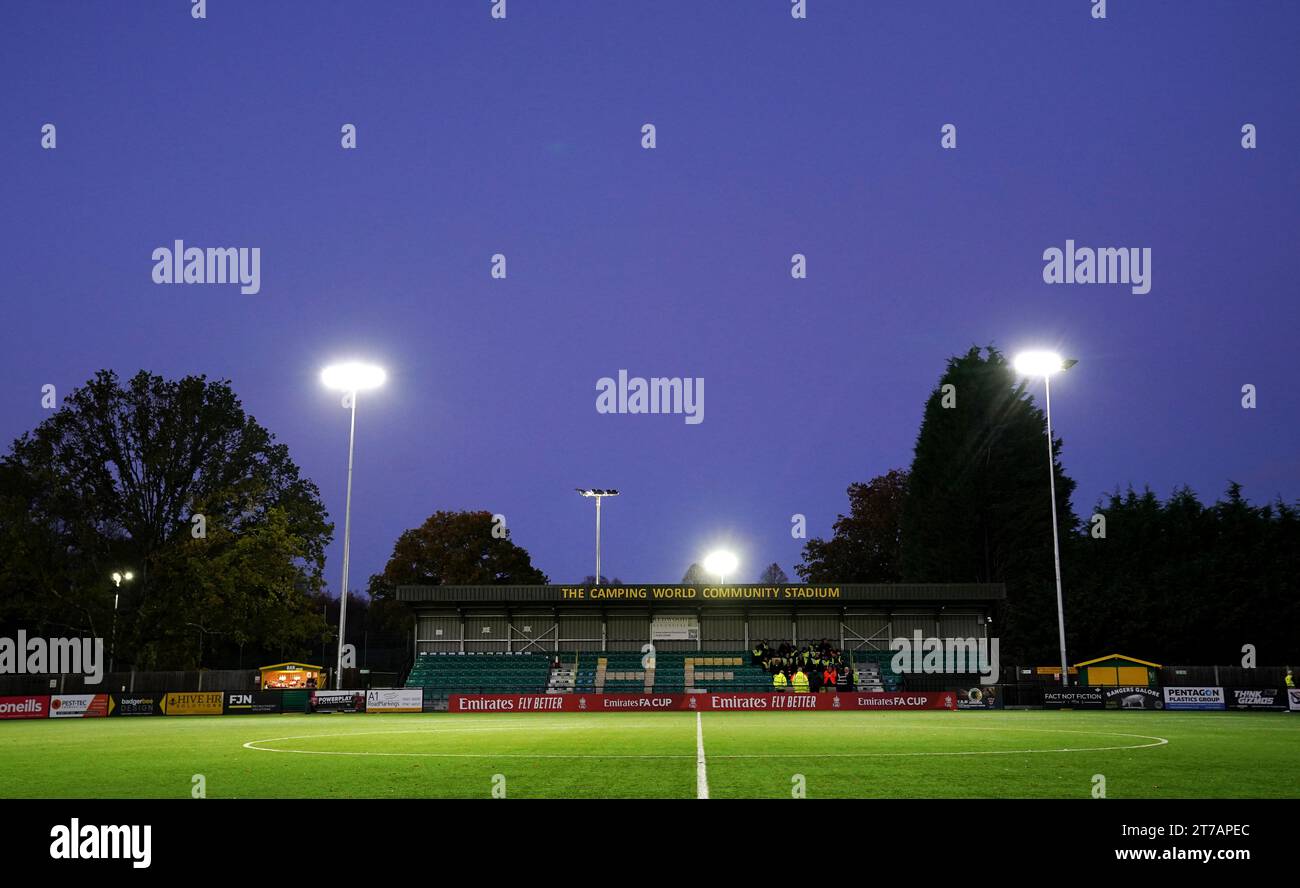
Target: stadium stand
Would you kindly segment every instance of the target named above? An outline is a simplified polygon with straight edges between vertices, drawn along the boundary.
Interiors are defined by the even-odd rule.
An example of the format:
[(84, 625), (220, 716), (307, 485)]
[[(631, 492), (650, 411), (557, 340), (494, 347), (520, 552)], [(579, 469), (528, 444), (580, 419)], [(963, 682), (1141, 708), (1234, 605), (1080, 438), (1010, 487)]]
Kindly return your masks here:
[(861, 650), (851, 653), (854, 665), (858, 672), (858, 688), (862, 690), (883, 691), (900, 691), (903, 687), (903, 676), (893, 671), (891, 663), (894, 655), (892, 651)]
[(572, 693), (610, 693), (765, 692), (771, 690), (771, 677), (762, 667), (752, 664), (748, 653), (737, 651), (696, 652), (659, 652), (645, 669), (642, 653), (630, 652), (581, 653), (571, 652), (551, 656), (535, 653), (423, 653), (418, 656), (405, 685), (424, 688), (426, 702), (433, 704), (445, 703), (449, 694)]
[[(450, 694), (575, 693), (615, 693), (771, 692), (773, 679), (767, 670), (753, 663), (748, 651), (661, 651), (643, 668), (644, 655), (637, 651), (568, 652), (552, 655), (529, 652), (501, 653), (423, 653), (418, 656), (405, 685), (424, 688), (424, 700), (433, 708), (441, 708)], [(902, 691), (904, 678), (891, 669), (891, 651), (859, 651), (851, 653), (857, 689), (869, 691)]]
[[(413, 662), (406, 686), (423, 688), (426, 707), (443, 709), (450, 694), (548, 694), (729, 692), (754, 693), (774, 690), (770, 670), (754, 663), (755, 649), (765, 645), (769, 664), (786, 668), (829, 659), (852, 668), (837, 668), (837, 690), (885, 691), (922, 690), (916, 679), (893, 672), (890, 640), (919, 632), (939, 638), (984, 637), (996, 604), (1006, 598), (1001, 584), (818, 584), (681, 586), (492, 585), (482, 586), (402, 585), (396, 598), (414, 609)], [(643, 648), (653, 638), (657, 647), (654, 662), (643, 662)], [(820, 690), (821, 675), (814, 667), (807, 672), (810, 690)]]
[(589, 693), (679, 693), (695, 691), (733, 691), (746, 692), (770, 690), (771, 679), (759, 666), (751, 666), (748, 654), (736, 651), (702, 652), (660, 652), (656, 653), (652, 667), (643, 667), (643, 655), (638, 652), (613, 652), (570, 655), (578, 660), (574, 691)]
[(483, 694), (542, 693), (547, 692), (551, 671), (551, 660), (543, 654), (525, 653), (424, 653), (418, 656), (406, 682), (406, 687), (423, 687), (425, 704), (444, 704), (451, 693)]

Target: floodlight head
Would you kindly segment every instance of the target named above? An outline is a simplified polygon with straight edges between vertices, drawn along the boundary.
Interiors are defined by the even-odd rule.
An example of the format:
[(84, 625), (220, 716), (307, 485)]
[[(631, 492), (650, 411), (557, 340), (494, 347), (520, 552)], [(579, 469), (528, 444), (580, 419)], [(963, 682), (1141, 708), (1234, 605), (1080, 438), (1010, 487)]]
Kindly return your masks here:
[(1046, 377), (1066, 369), (1078, 361), (1064, 361), (1059, 354), (1049, 351), (1027, 351), (1017, 355), (1014, 361), (1014, 367), (1017, 373), (1024, 376)]
[(738, 558), (732, 553), (725, 550), (716, 550), (709, 553), (704, 560), (703, 565), (707, 572), (723, 577), (734, 572), (738, 564)]
[(346, 362), (326, 367), (321, 374), (321, 381), (326, 387), (346, 392), (353, 392), (375, 388), (383, 384), (386, 379), (385, 371), (376, 365), (359, 362)]
[(120, 584), (123, 578), (122, 574), (119, 572), (114, 572), (111, 574), (111, 578), (116, 584)]
[(133, 580), (134, 576), (131, 571), (126, 571), (123, 575), (123, 579), (127, 581)]

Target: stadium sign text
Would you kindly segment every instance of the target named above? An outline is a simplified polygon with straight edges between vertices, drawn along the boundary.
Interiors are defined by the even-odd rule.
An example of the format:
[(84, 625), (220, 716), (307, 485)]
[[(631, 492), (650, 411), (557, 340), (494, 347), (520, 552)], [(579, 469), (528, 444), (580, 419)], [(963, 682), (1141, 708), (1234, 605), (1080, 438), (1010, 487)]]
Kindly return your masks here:
[(15, 639), (0, 636), (0, 674), (84, 674), (86, 684), (99, 684), (103, 677), (103, 638), (29, 638), (24, 630), (19, 630)]
[(839, 586), (703, 586), (560, 586), (560, 595), (563, 600), (635, 600), (658, 601), (683, 600), (754, 600), (787, 601), (815, 599), (840, 599), (842, 595)]

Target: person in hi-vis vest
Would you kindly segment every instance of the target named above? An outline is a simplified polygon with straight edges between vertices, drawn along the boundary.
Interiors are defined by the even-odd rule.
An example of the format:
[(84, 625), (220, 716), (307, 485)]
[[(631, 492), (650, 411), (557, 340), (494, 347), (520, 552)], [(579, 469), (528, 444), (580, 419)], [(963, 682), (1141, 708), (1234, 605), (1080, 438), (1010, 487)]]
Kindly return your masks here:
[(809, 684), (808, 677), (800, 667), (795, 673), (792, 678), (792, 682), (795, 693), (809, 693)]

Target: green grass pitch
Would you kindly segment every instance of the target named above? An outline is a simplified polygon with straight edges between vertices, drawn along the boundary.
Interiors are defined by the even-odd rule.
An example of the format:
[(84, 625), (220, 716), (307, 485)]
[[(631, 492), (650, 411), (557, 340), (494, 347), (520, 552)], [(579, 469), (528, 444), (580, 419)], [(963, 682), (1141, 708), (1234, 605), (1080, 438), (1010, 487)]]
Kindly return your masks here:
[(1090, 798), (1096, 775), (1104, 775), (1107, 798), (1215, 798), (1300, 797), (1300, 717), (1281, 713), (1009, 712), (895, 713), (703, 713), (698, 717), (704, 757), (702, 782), (695, 713), (392, 715), (355, 714), (48, 720), (0, 723), (0, 797), (190, 798), (194, 775), (203, 775), (208, 798), (421, 797), (489, 798), (503, 777), (506, 797), (638, 797), (698, 798), (704, 782), (710, 797), (788, 797), (802, 784), (808, 798), (1055, 797)]

